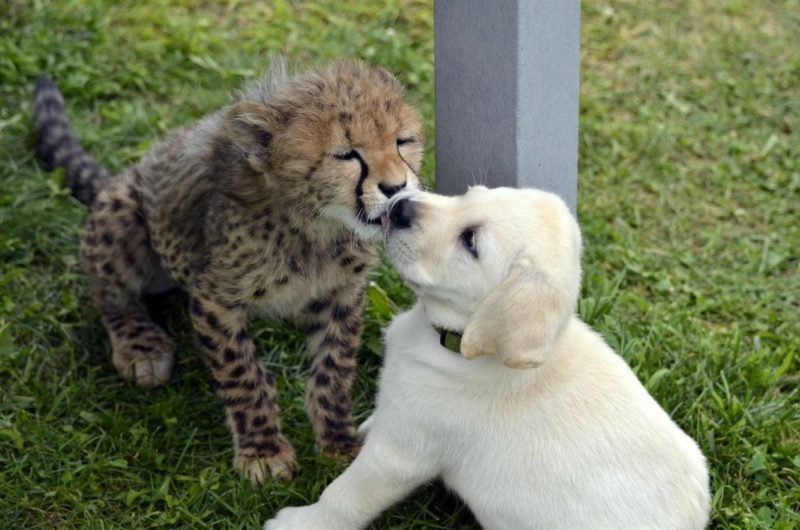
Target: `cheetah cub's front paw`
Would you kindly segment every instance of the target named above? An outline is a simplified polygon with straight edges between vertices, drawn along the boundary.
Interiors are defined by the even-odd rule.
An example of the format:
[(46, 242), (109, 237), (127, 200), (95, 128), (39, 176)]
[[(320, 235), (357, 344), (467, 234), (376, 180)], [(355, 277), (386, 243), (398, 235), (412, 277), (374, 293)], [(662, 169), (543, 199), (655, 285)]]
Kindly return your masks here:
[(249, 480), (254, 487), (264, 484), (268, 476), (281, 481), (291, 480), (293, 472), (297, 467), (296, 458), (293, 446), (281, 435), (275, 444), (278, 448), (277, 452), (273, 451), (271, 455), (255, 453), (251, 453), (249, 449), (245, 450), (239, 450), (233, 460), (233, 467), (245, 478)]
[(174, 346), (172, 341), (163, 330), (153, 326), (141, 331), (138, 335), (124, 338), (112, 336), (113, 364), (122, 378), (142, 387), (154, 387), (168, 382), (172, 375), (175, 362)]
[(333, 526), (330, 519), (327, 520), (318, 509), (317, 505), (310, 505), (310, 506), (287, 508), (282, 509), (276, 514), (274, 518), (266, 522), (263, 527), (263, 530), (334, 530), (339, 528)]

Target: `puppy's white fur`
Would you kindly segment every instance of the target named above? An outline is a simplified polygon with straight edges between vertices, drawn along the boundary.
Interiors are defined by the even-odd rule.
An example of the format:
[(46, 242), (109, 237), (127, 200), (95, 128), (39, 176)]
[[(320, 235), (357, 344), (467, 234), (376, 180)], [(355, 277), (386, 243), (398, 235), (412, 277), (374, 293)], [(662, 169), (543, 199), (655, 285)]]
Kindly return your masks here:
[[(386, 237), (388, 254), (420, 300), (412, 310), (395, 318), (386, 333), (387, 352), (375, 412), (369, 420), (365, 445), (354, 463), (325, 490), (318, 502), (308, 507), (283, 509), (263, 527), (267, 530), (339, 530), (363, 528), (383, 510), (423, 483), (439, 477), (466, 501), (482, 525), (489, 529), (692, 529), (705, 527), (709, 510), (709, 482), (705, 460), (697, 446), (650, 396), (624, 361), (574, 313), (580, 282), (580, 234), (577, 224), (559, 197), (536, 190), (487, 189), (477, 186), (461, 197), (452, 198), (423, 193), (414, 196), (415, 213), (411, 229), (390, 229)], [(461, 356), (443, 348), (431, 323), (464, 332)], [(473, 229), (478, 258), (465, 249), (463, 233)]]

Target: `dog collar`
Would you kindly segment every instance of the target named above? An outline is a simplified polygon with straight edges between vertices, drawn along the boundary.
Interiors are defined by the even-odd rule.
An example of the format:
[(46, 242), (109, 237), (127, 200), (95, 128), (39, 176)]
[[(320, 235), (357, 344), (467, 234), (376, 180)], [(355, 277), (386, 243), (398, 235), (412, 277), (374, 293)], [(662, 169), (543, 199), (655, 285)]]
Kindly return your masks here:
[(434, 326), (435, 331), (440, 335), (440, 345), (449, 350), (456, 353), (461, 353), (461, 346), (462, 334), (436, 326)]

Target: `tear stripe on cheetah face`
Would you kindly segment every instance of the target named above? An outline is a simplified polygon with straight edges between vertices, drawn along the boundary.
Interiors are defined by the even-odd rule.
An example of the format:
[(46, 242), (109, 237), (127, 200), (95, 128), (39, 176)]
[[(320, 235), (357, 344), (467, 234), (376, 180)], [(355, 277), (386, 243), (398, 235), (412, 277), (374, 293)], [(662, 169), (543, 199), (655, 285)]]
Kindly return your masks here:
[[(246, 328), (254, 312), (299, 322), (308, 336), (314, 372), (308, 388), (309, 412), (318, 445), (331, 454), (355, 454), (360, 444), (350, 415), (350, 391), (354, 379), (363, 310), (365, 277), (376, 262), (376, 221), (390, 196), (404, 185), (415, 188), (423, 147), (422, 127), (416, 111), (403, 101), (401, 86), (387, 72), (355, 62), (343, 62), (294, 77), (281, 77), (246, 92), (227, 108), (172, 133), (135, 164), (98, 186), (82, 243), (84, 268), (92, 277), (92, 289), (124, 376), (141, 386), (162, 383), (174, 363), (172, 341), (160, 334), (141, 303), (142, 293), (159, 290), (166, 276), (188, 291), (196, 336), (219, 389), (232, 431), (235, 467), (257, 484), (266, 479), (265, 471), (285, 477), (294, 466), (294, 452), (280, 430), (274, 380), (262, 366)], [(154, 378), (139, 370), (155, 359), (165, 367)]]

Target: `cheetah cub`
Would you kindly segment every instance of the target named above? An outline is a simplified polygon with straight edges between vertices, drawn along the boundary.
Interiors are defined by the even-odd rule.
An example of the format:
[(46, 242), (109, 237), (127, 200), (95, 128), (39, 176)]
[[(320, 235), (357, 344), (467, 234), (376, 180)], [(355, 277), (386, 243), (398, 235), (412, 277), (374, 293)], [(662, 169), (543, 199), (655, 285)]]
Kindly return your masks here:
[(288, 319), (306, 333), (312, 361), (306, 396), (307, 409), (319, 448), (333, 456), (348, 457), (358, 452), (361, 443), (351, 418), (351, 392), (361, 329), (366, 275), (377, 261), (376, 246), (380, 240), (380, 217), (393, 193), (416, 186), (423, 153), (423, 129), (419, 113), (405, 101), (402, 84), (385, 70), (352, 60), (289, 76), (282, 61), (276, 61), (262, 80), (241, 92), (230, 106), (173, 132), (136, 163), (111, 177), (82, 149), (66, 117), (62, 95), (51, 80), (41, 76), (36, 82), (34, 116), (39, 139), (38, 153), (48, 167), (66, 167), (67, 183), (76, 197), (91, 208), (81, 245), (81, 261), (91, 280), (91, 290), (112, 344), (114, 366), (123, 378), (146, 388), (168, 381), (176, 359), (172, 339), (149, 317), (141, 296), (181, 286), (189, 295), (191, 317), (204, 357), (216, 383), (234, 441), (234, 467), (257, 486), (269, 476), (290, 478), (296, 462), (293, 448), (280, 430), (274, 377), (261, 366), (246, 328), (251, 314)]

